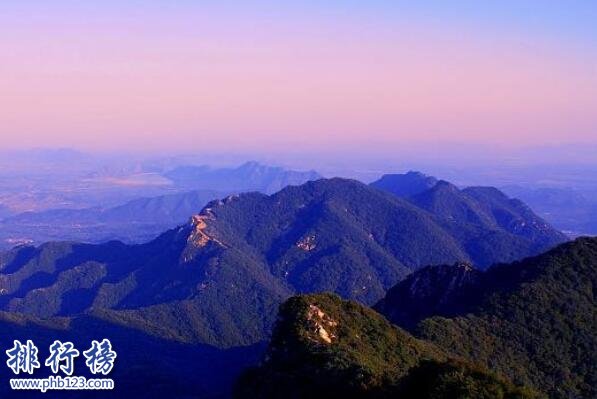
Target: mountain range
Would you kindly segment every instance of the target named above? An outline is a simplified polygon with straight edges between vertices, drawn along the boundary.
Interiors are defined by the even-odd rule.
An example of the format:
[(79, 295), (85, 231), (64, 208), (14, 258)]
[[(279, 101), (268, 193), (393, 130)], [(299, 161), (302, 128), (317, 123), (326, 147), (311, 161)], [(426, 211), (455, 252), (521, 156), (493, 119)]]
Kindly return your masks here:
[[(20, 247), (0, 255), (0, 309), (43, 317), (73, 315), (93, 311), (112, 321), (144, 329), (158, 336), (225, 347), (256, 342), (265, 337), (273, 320), (272, 310), (292, 293), (330, 291), (370, 305), (379, 300), (392, 285), (423, 266), (449, 262), (466, 261), (485, 266), (530, 255), (554, 245), (565, 239), (560, 234), (541, 225), (536, 229), (511, 232), (496, 227), (492, 230), (468, 221), (451, 220), (417, 207), (413, 203), (355, 181), (335, 178), (291, 186), (271, 196), (258, 193), (246, 193), (211, 202), (187, 224), (169, 231), (146, 244), (126, 245), (116, 241), (95, 245), (64, 242), (47, 243), (37, 247)], [(179, 328), (181, 319), (188, 326), (183, 332)]]
[(430, 399), (434, 398), (519, 399), (537, 398), (539, 394), (528, 388), (515, 386), (508, 380), (470, 362), (453, 357), (443, 349), (413, 336), (399, 327), (393, 326), (379, 314), (357, 302), (345, 301), (333, 294), (317, 294), (292, 297), (280, 307), (279, 317), (262, 364), (258, 367), (247, 370), (237, 382), (234, 394), (236, 398), (324, 398), (329, 397), (356, 398), (381, 398)]
[(216, 169), (206, 166), (185, 165), (177, 167), (164, 173), (163, 176), (170, 180), (177, 186), (192, 189), (200, 188), (228, 192), (238, 192), (255, 191), (272, 194), (290, 185), (298, 185), (308, 181), (320, 179), (321, 175), (314, 171), (294, 171), (283, 168), (264, 165), (251, 161), (243, 164), (236, 168), (224, 168)]
[(358, 303), (345, 301), (331, 294), (304, 295), (291, 298), (281, 306), (278, 320), (265, 357), (261, 365), (246, 372), (237, 384), (236, 397), (277, 398), (329, 397), (338, 394), (343, 397), (464, 398), (593, 398), (597, 393), (597, 374), (594, 364), (597, 354), (597, 309), (593, 290), (597, 282), (597, 238), (581, 238), (535, 257), (478, 271), (469, 265), (433, 266), (419, 270), (395, 286), (375, 308), (398, 326), (393, 326), (382, 316)]
[[(575, 241), (564, 244), (542, 255), (506, 265), (495, 266), (484, 272), (471, 284), (464, 284), (464, 295), (447, 294), (447, 304), (439, 307), (434, 317), (424, 319), (416, 327), (417, 335), (451, 351), (456, 355), (473, 359), (510, 378), (515, 382), (533, 386), (554, 398), (589, 398), (597, 396), (597, 372), (594, 366), (597, 355), (597, 310), (594, 293), (597, 282), (597, 238), (580, 238)], [(393, 306), (408, 309), (411, 302), (396, 303), (389, 299), (382, 310)], [(414, 302), (420, 300), (415, 295)]]
[[(448, 182), (430, 177), (418, 172), (410, 172), (403, 175), (386, 175), (371, 185), (399, 196), (443, 219), (455, 223), (464, 223), (485, 230), (504, 233), (531, 240), (535, 246), (534, 251), (539, 252), (553, 244), (555, 235), (554, 230), (546, 221), (539, 217), (525, 204), (520, 200), (508, 197), (501, 191), (493, 187), (469, 187), (461, 189)], [(559, 241), (565, 241), (565, 236), (559, 233)]]
[[(175, 366), (180, 352), (208, 355), (195, 366), (209, 368), (203, 361), (222, 352), (221, 372), (229, 371), (214, 390), (229, 386), (232, 376), (258, 356), (261, 342), (269, 336), (279, 304), (294, 294), (327, 291), (371, 305), (383, 298), (387, 290), (413, 272), (426, 266), (457, 262), (470, 262), (485, 268), (494, 263), (512, 261), (550, 248), (565, 240), (564, 236), (539, 219), (527, 208), (493, 190), (479, 189), (476, 197), (442, 181), (410, 198), (405, 198), (353, 180), (336, 178), (319, 180), (285, 188), (272, 195), (254, 192), (243, 193), (212, 201), (186, 223), (164, 233), (147, 243), (130, 245), (115, 241), (98, 244), (67, 242), (50, 242), (36, 247), (24, 246), (0, 253), (0, 309), (5, 331), (23, 333), (19, 326), (33, 326), (42, 337), (57, 330), (66, 336), (89, 337), (98, 331), (110, 332), (119, 346), (128, 348), (132, 339), (146, 342), (154, 348), (172, 348), (164, 358)], [(441, 201), (418, 201), (422, 198), (445, 198), (445, 192), (480, 213), (474, 217), (453, 211)], [(160, 362), (159, 356), (128, 354), (128, 365)], [(135, 378), (146, 382), (141, 372)], [(165, 378), (176, 378), (173, 370)]]
[(410, 171), (404, 174), (386, 174), (374, 182), (370, 183), (370, 186), (386, 191), (403, 198), (407, 198), (419, 194), (432, 188), (437, 184), (438, 179), (434, 177), (426, 175), (420, 172), (414, 171)]

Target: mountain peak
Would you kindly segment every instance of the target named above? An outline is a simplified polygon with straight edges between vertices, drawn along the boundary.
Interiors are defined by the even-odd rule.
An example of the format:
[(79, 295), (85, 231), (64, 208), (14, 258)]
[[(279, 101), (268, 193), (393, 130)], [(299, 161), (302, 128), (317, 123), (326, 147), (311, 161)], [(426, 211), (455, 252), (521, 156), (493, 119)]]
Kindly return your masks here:
[(226, 246), (208, 230), (216, 218), (213, 212), (213, 206), (224, 205), (224, 201), (229, 201), (230, 196), (225, 200), (219, 200), (210, 202), (200, 213), (192, 216), (191, 217), (188, 223), (187, 244), (181, 256), (182, 263), (186, 263), (193, 260), (198, 251), (205, 247), (210, 243), (213, 243), (222, 248), (226, 248)]
[[(409, 170), (404, 176), (407, 176), (413, 178), (417, 177), (420, 178), (426, 178), (433, 177), (427, 175), (422, 172), (413, 170)], [(387, 174), (383, 176), (391, 176), (391, 174)]]
[(437, 182), (436, 177), (428, 176), (420, 172), (412, 170), (404, 174), (385, 174), (378, 180), (370, 184), (371, 186), (381, 190), (389, 192), (400, 197), (409, 197), (427, 190), (434, 186)]
[(421, 196), (430, 195), (433, 193), (433, 195), (458, 195), (461, 191), (457, 186), (445, 180), (439, 180), (435, 185), (428, 190), (428, 192), (421, 193)]
[(344, 301), (337, 296), (329, 294), (293, 296), (282, 305), (266, 357), (260, 366), (247, 372), (237, 383), (234, 397), (241, 398), (249, 397), (272, 398), (288, 397), (305, 398), (311, 397), (322, 398), (332, 397), (355, 398), (437, 398), (439, 392), (459, 392), (458, 397), (495, 398), (498, 391), (500, 397), (507, 399), (533, 398), (530, 392), (514, 386), (504, 379), (462, 360), (456, 362), (440, 349), (416, 338), (401, 329), (391, 325), (380, 315), (356, 302)]

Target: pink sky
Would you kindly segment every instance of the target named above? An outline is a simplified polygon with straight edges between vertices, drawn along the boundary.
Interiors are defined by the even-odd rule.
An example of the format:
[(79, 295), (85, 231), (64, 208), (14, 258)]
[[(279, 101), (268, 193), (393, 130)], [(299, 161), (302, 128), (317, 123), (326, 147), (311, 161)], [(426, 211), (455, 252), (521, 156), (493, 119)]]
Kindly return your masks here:
[(136, 149), (266, 150), (324, 148), (331, 145), (355, 149), (363, 145), (385, 148), (411, 142), (465, 141), (509, 146), (597, 141), (597, 55), (592, 47), (532, 32), (501, 30), (445, 21), (441, 23), (399, 14), (390, 18), (379, 12), (331, 14), (292, 9), (241, 9), (213, 6), (202, 9), (196, 6), (114, 10), (68, 7), (46, 8), (23, 5), (0, 15), (0, 125), (1, 147), (34, 146), (68, 146), (96, 149)]

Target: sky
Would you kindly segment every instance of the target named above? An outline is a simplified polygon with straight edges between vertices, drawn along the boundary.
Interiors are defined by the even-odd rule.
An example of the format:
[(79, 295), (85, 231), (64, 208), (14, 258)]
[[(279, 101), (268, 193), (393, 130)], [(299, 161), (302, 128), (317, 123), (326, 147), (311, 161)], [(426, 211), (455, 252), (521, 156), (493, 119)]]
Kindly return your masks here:
[(298, 1), (52, 0), (5, 0), (0, 5), (0, 148), (41, 147), (70, 147), (88, 150), (261, 152), (266, 153), (323, 153), (331, 149), (374, 156), (412, 148), (476, 148), (510, 150), (536, 146), (597, 146), (597, 1), (416, 1)]

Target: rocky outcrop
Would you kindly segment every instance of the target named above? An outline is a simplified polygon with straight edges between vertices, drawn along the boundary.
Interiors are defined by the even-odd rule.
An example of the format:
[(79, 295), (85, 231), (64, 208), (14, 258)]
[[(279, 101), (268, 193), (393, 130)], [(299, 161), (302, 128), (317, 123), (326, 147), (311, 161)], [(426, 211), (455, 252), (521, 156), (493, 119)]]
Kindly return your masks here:
[(331, 344), (336, 337), (334, 330), (338, 325), (338, 322), (333, 319), (326, 314), (316, 305), (310, 304), (306, 319), (312, 324), (312, 330), (316, 335), (318, 339), (313, 340), (317, 342), (320, 340), (327, 344)]

